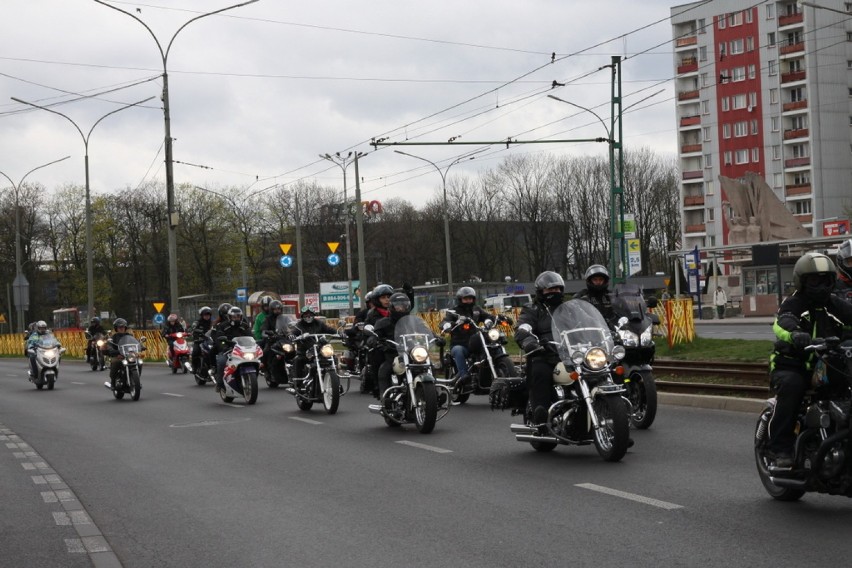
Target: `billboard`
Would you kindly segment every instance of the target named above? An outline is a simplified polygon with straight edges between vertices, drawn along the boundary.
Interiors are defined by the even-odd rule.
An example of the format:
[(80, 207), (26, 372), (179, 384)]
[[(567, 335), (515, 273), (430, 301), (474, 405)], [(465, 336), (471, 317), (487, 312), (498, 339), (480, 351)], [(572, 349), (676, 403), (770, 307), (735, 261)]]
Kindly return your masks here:
[(323, 310), (348, 310), (349, 306), (349, 296), (351, 293), (354, 307), (360, 304), (360, 295), (359, 280), (352, 280), (350, 289), (349, 281), (329, 282), (321, 282), (319, 296), (320, 308)]
[(823, 223), (822, 230), (822, 236), (842, 236), (849, 235), (850, 231), (850, 220), (837, 220), (835, 221), (827, 221)]

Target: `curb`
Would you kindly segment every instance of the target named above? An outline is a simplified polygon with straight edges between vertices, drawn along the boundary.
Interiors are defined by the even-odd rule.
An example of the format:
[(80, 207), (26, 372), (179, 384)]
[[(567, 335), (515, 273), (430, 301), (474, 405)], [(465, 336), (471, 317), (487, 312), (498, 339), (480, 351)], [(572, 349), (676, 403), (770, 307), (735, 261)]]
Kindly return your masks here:
[(658, 400), (661, 404), (719, 410), (753, 413), (758, 414), (764, 409), (766, 403), (765, 399), (758, 399), (705, 395), (699, 396), (695, 395), (671, 393), (658, 393)]

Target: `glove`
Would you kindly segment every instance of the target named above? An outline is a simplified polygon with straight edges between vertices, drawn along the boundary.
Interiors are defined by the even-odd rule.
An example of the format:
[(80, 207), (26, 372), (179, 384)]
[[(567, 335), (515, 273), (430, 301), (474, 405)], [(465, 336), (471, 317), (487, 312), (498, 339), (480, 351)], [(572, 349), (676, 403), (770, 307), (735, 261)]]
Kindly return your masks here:
[(439, 337), (435, 339), (434, 342), (438, 347), (444, 347), (446, 344), (446, 340), (440, 337)]
[(529, 338), (524, 341), (522, 347), (525, 353), (529, 353), (539, 348), (540, 346), (539, 342), (534, 338)]
[(449, 322), (447, 322), (443, 324), (441, 328), (442, 332), (446, 332), (450, 329), (451, 325)]
[(801, 350), (810, 345), (811, 341), (811, 337), (808, 333), (801, 331), (793, 331), (791, 334), (791, 341), (793, 345), (796, 349)]

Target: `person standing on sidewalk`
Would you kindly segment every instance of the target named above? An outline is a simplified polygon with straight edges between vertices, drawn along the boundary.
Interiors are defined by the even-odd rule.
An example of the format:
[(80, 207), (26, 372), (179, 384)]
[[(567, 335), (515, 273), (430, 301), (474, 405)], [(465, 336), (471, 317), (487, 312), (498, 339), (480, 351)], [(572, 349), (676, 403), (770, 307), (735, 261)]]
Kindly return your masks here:
[(717, 286), (716, 290), (714, 292), (714, 304), (716, 308), (718, 319), (725, 319), (725, 312), (727, 301), (727, 297), (725, 292), (721, 286)]

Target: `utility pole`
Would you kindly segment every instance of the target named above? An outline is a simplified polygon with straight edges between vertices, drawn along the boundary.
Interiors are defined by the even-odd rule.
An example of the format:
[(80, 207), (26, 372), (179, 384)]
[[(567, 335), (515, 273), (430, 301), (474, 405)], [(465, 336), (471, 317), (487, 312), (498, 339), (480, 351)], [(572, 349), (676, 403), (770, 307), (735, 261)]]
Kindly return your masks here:
[(611, 222), (610, 261), (610, 271), (613, 283), (624, 282), (627, 270), (625, 255), (624, 226), (623, 150), (622, 145), (622, 105), (621, 82), (621, 56), (612, 56), (611, 113), (609, 154), (611, 185), (610, 218)]
[(364, 210), (361, 202), (360, 181), (358, 159), (364, 154), (360, 152), (356, 152), (354, 156), (355, 187), (356, 213), (356, 224), (358, 248), (358, 272), (360, 284), (362, 288), (362, 293), (359, 297), (359, 308), (363, 308), (367, 287), (367, 275), (364, 251), (364, 235), (363, 222)]
[[(354, 315), (353, 304), (351, 249), (349, 222), (349, 205), (347, 195), (347, 181), (346, 170), (348, 166), (352, 161), (353, 152), (350, 151), (346, 156), (342, 156), (338, 151), (333, 157), (329, 154), (320, 154), (320, 158), (328, 160), (337, 165), (341, 168), (343, 175), (343, 193), (345, 228), (346, 250), (346, 264), (348, 287), (348, 306), (350, 315)], [(362, 287), (362, 295), (365, 293)]]

